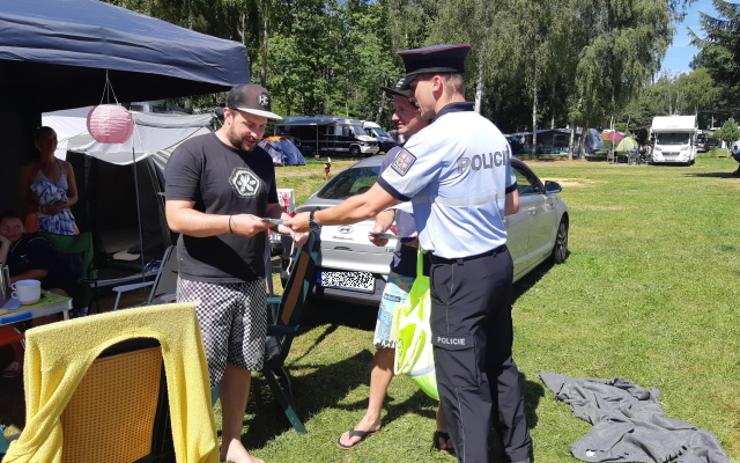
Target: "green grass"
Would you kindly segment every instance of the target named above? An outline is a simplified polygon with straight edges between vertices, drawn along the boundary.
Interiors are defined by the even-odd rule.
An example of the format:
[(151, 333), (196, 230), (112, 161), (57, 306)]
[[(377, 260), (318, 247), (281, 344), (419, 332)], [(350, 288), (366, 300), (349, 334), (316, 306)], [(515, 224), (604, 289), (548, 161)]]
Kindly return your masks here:
[[(740, 459), (740, 382), (738, 312), (740, 305), (740, 179), (729, 174), (738, 166), (732, 159), (700, 158), (693, 167), (628, 166), (593, 162), (530, 162), (541, 178), (559, 180), (571, 214), (570, 256), (565, 264), (553, 267), (543, 266), (514, 286), (515, 359), (526, 378), (525, 394), (537, 462), (572, 462), (568, 447), (588, 432), (591, 426), (573, 416), (567, 405), (556, 401), (537, 378), (540, 371), (557, 372), (569, 375), (608, 378), (621, 376), (645, 386), (659, 388), (665, 416), (683, 420), (715, 433), (729, 458)], [(406, 377), (397, 378), (392, 384), (386, 404), (383, 430), (349, 453), (338, 449), (335, 440), (361, 417), (366, 406), (375, 312), (354, 305), (312, 305), (303, 333), (295, 340), (289, 360), (300, 414), (309, 432), (302, 436), (291, 430), (261, 377), (257, 376), (245, 423), (243, 440), (254, 453), (268, 462), (363, 462), (456, 461), (430, 450), (435, 404), (420, 393)], [(279, 186), (296, 188), (299, 204), (324, 181), (322, 164), (299, 168), (280, 168), (277, 173)], [(334, 162), (334, 173), (351, 162)]]

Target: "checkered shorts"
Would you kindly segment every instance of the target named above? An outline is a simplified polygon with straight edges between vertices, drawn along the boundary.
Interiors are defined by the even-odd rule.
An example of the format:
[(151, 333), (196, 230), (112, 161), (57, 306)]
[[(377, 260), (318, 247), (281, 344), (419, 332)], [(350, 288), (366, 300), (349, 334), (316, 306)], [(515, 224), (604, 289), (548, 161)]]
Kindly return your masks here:
[(264, 279), (241, 283), (211, 283), (177, 278), (177, 302), (195, 302), (197, 316), (205, 349), (211, 388), (219, 385), (227, 363), (252, 371), (256, 371), (262, 368), (264, 357), (267, 319), (266, 293)]

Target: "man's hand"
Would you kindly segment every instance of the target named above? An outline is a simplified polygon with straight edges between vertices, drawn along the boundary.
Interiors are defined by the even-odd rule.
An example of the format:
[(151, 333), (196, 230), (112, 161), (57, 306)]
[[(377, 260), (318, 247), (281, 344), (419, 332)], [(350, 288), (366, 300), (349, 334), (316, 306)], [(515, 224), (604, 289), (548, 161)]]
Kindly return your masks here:
[[(296, 246), (300, 246), (306, 242), (308, 238), (308, 232), (302, 232), (298, 233), (294, 232), (291, 228), (284, 224), (278, 226), (277, 229), (278, 232), (283, 235), (290, 235), (294, 242)], [(287, 218), (283, 220), (289, 220), (289, 217), (285, 217)]]
[(250, 214), (237, 214), (230, 217), (230, 221), (231, 231), (236, 234), (251, 238), (258, 234), (258, 233), (265, 232), (270, 229), (270, 224), (262, 220), (257, 216)]
[(373, 235), (373, 233), (382, 233), (386, 232), (387, 228), (376, 222), (370, 231), (368, 235), (368, 240), (376, 246), (381, 247), (386, 245), (389, 239)]
[(302, 212), (297, 214), (286, 222), (285, 225), (289, 227), (293, 232), (307, 232), (311, 229), (309, 225), (310, 213), (308, 212)]
[(303, 245), (307, 240), (309, 236), (309, 232), (298, 232), (300, 233), (295, 233), (293, 234), (293, 238), (296, 247), (299, 246)]

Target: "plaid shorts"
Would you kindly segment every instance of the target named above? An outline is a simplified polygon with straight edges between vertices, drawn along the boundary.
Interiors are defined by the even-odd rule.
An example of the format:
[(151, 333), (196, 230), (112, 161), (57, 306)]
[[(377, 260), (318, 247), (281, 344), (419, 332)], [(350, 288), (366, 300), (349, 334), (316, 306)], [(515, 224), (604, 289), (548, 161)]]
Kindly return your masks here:
[(199, 323), (207, 361), (211, 388), (219, 385), (227, 363), (252, 371), (259, 371), (262, 367), (264, 358), (267, 318), (266, 292), (264, 279), (240, 283), (211, 283), (177, 278), (177, 302), (195, 302), (197, 319)]

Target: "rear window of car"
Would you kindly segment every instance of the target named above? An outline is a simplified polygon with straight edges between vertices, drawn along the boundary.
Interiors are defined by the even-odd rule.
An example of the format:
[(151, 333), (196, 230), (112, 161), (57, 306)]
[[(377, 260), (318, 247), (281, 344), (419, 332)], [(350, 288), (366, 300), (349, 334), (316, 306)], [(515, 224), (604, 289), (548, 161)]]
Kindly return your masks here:
[(360, 167), (348, 169), (340, 173), (329, 181), (326, 185), (319, 190), (317, 197), (324, 199), (342, 200), (353, 195), (362, 193), (366, 191), (376, 182), (379, 172), (379, 166), (374, 167)]

